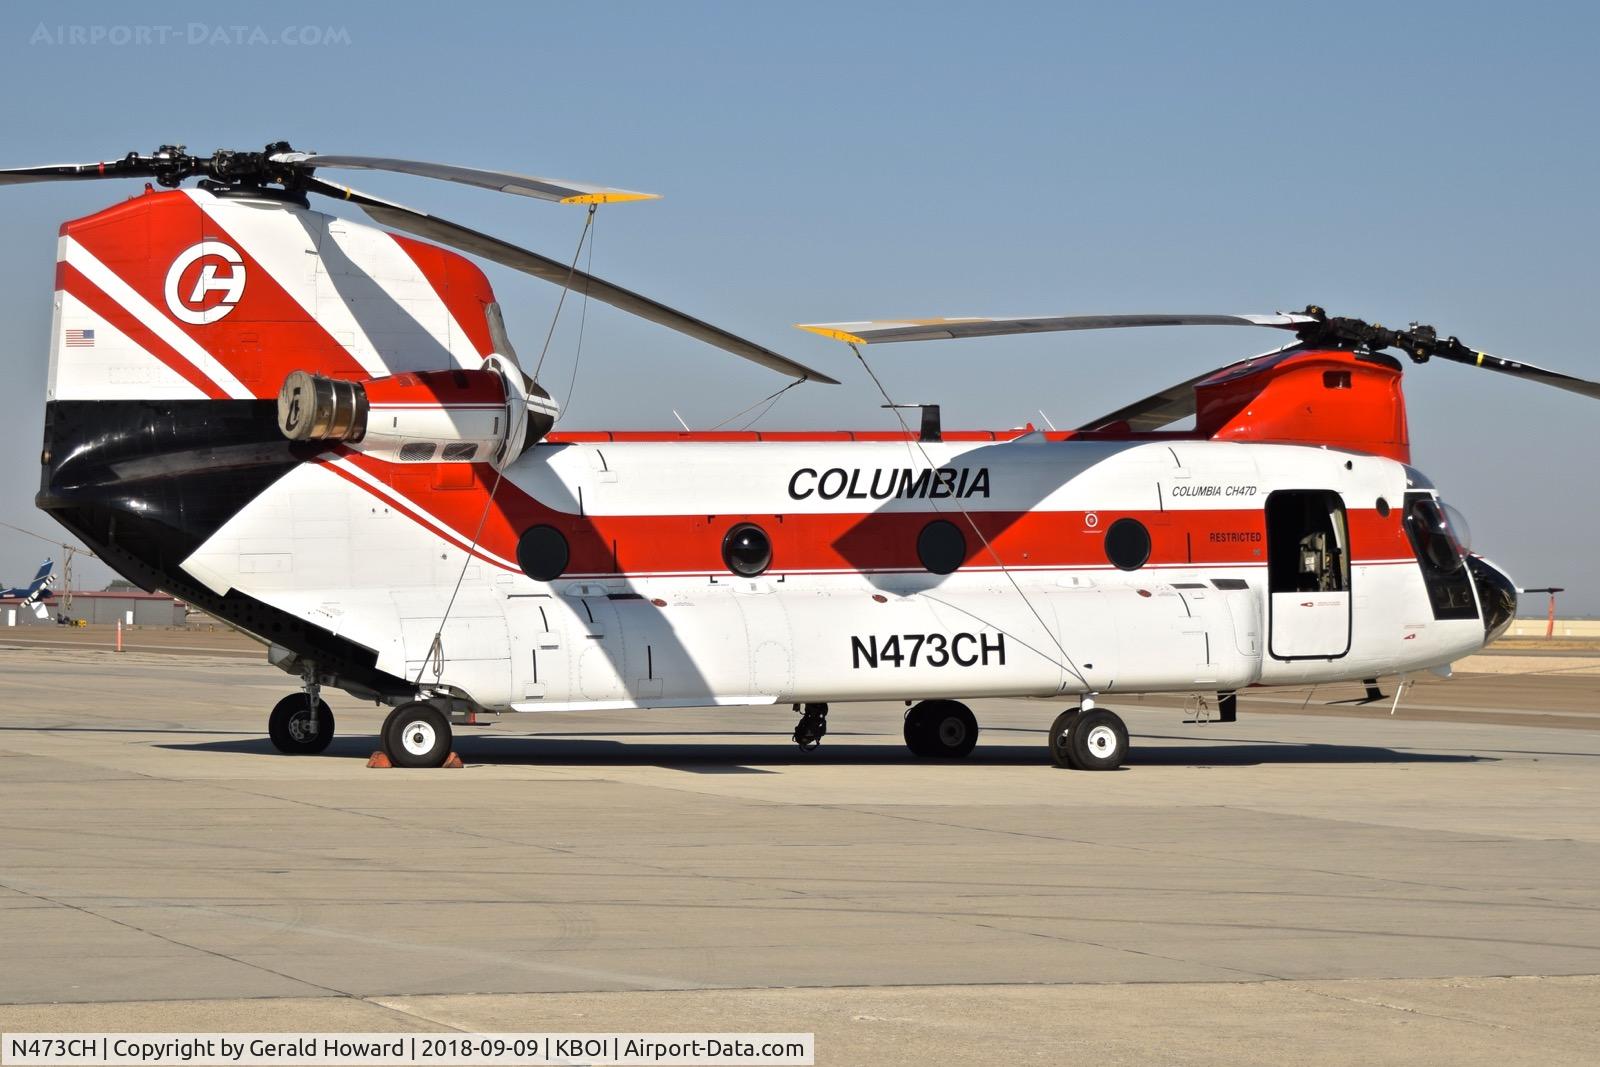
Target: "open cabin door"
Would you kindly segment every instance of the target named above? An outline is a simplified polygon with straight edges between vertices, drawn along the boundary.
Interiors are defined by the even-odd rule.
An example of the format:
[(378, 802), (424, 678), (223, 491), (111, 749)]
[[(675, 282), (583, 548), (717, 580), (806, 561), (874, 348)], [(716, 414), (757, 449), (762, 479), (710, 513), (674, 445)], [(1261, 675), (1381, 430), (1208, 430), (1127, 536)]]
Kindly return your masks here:
[(1339, 493), (1326, 490), (1287, 490), (1270, 493), (1266, 503), (1269, 601), (1269, 653), (1275, 659), (1340, 658), (1348, 652), (1351, 642), (1351, 605), (1348, 526), (1345, 508)]

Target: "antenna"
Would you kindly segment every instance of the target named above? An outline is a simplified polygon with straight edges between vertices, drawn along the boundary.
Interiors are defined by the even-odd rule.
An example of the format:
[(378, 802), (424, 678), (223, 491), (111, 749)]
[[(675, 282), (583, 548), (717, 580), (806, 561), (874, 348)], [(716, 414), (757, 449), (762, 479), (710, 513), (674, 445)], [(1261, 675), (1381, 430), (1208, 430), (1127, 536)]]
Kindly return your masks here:
[(933, 403), (887, 403), (879, 406), (886, 409), (920, 409), (921, 415), (919, 441), (926, 443), (942, 442), (942, 431), (940, 405)]
[(681, 416), (675, 409), (671, 409), (671, 412), (675, 418), (680, 424), (685, 432), (692, 432), (689, 426)]

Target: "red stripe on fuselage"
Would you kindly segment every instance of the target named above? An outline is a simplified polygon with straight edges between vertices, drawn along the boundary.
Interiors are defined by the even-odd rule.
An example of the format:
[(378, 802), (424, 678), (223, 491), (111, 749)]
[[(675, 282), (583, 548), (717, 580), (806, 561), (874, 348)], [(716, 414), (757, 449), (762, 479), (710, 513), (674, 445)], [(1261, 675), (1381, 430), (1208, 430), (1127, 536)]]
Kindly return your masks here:
[[(816, 443), (903, 442), (920, 440), (918, 431), (874, 430), (793, 431), (659, 431), (601, 430), (551, 432), (544, 440), (551, 444), (586, 443), (678, 443), (691, 442), (714, 443), (796, 442)], [(1049, 441), (1145, 441), (1176, 442), (1209, 440), (1208, 436), (1192, 431), (1153, 431), (1125, 432), (1068, 430), (1046, 431), (1024, 428), (995, 431), (945, 431), (940, 438), (941, 442), (960, 443), (1008, 442), (1036, 432)]]
[[(921, 571), (916, 539), (929, 521), (952, 522), (967, 540), (967, 568), (1107, 568), (1104, 533), (1117, 518), (1137, 518), (1151, 533), (1150, 567), (1259, 566), (1267, 561), (1265, 514), (1260, 508), (1167, 511), (1027, 512), (894, 511), (816, 514), (574, 515), (547, 507), (507, 479), (501, 480), (489, 507), (496, 472), (487, 464), (398, 464), (346, 451), (345, 459), (454, 532), (460, 542), (476, 542), (485, 553), (514, 561), (520, 534), (533, 525), (550, 525), (563, 533), (570, 546), (569, 574), (726, 574), (721, 548), (725, 533), (742, 522), (754, 522), (766, 530), (773, 545), (772, 573)], [(1385, 517), (1370, 509), (1348, 511), (1353, 564), (1411, 558), (1397, 509)], [(348, 479), (382, 498), (374, 488), (345, 473)], [(432, 529), (418, 514), (412, 519)]]

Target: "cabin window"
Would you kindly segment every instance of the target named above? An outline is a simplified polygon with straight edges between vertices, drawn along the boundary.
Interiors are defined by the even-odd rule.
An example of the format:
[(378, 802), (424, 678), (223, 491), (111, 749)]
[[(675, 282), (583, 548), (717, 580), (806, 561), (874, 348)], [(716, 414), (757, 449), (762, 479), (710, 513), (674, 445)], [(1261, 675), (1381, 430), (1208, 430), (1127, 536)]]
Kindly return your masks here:
[(940, 519), (932, 521), (925, 525), (918, 536), (916, 546), (919, 560), (925, 569), (932, 573), (942, 575), (954, 572), (966, 558), (967, 550), (965, 538), (959, 527), (949, 521)]
[(722, 546), (723, 559), (729, 570), (744, 577), (755, 577), (766, 571), (772, 562), (772, 548), (770, 539), (762, 528), (752, 523), (745, 523), (733, 527), (724, 538)]
[(1137, 519), (1125, 517), (1114, 521), (1107, 530), (1104, 539), (1104, 549), (1108, 560), (1118, 568), (1127, 571), (1137, 570), (1147, 562), (1151, 554), (1152, 544), (1149, 532), (1145, 525)]
[(567, 540), (561, 532), (547, 525), (538, 525), (530, 528), (522, 534), (517, 547), (517, 561), (523, 572), (536, 581), (549, 582), (559, 577), (566, 570), (570, 560), (570, 552)]
[(1269, 550), (1269, 588), (1271, 592), (1341, 592), (1350, 589), (1348, 529), (1345, 507), (1338, 493), (1324, 490), (1292, 490), (1274, 492), (1268, 497), (1266, 508)]

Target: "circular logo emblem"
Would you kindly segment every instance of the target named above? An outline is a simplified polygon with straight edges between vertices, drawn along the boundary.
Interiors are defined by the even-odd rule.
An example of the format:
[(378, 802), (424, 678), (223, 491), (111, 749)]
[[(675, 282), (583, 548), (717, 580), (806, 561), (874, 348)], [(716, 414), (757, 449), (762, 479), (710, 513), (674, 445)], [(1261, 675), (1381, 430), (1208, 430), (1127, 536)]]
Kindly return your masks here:
[(164, 293), (169, 312), (178, 320), (193, 325), (203, 325), (216, 322), (231, 312), (242, 297), (246, 279), (246, 272), (240, 252), (223, 242), (206, 239), (190, 247), (176, 257), (166, 275)]
[(1090, 512), (1084, 516), (1084, 522), (1087, 527), (1092, 529), (1097, 527), (1099, 523), (1098, 513)]

